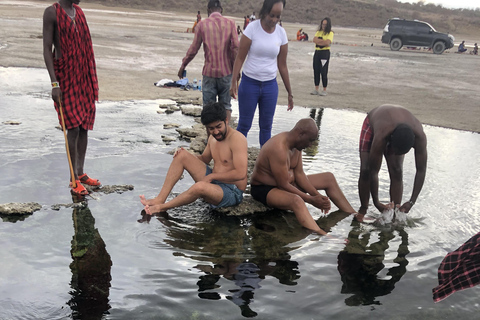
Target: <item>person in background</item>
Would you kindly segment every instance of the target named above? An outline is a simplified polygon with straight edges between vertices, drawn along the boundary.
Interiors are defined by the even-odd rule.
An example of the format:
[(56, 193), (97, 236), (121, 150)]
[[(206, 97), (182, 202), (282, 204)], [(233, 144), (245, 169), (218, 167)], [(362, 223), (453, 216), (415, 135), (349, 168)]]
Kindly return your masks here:
[[(427, 165), (427, 140), (421, 122), (409, 111), (401, 106), (389, 105), (383, 105), (370, 111), (364, 121), (361, 132), (359, 146), (359, 151), (361, 164), (358, 185), (361, 206), (358, 213), (363, 216), (368, 208), (370, 193), (374, 204), (380, 212), (397, 205), (400, 211), (408, 213), (417, 200), (425, 180)], [(415, 151), (415, 161), (416, 171), (412, 193), (409, 200), (402, 205), (403, 183), (403, 168), (404, 156), (413, 147)], [(386, 160), (390, 179), (390, 199), (391, 203), (386, 205), (381, 203), (378, 196), (379, 182), (378, 174), (380, 170), (383, 156)]]
[(67, 134), (68, 148), (74, 176), (70, 180), (71, 193), (75, 195), (87, 196), (88, 192), (82, 183), (92, 186), (101, 186), (100, 180), (90, 178), (83, 170), (88, 141), (88, 131), (93, 129), (96, 111), (95, 101), (98, 101), (98, 84), (95, 60), (90, 31), (84, 13), (78, 5), (79, 0), (60, 0), (45, 10), (43, 18), (43, 55), (52, 85), (52, 97), (61, 125), (60, 108), (62, 108)]
[(197, 13), (197, 23), (201, 21), (201, 14), (199, 10)]
[[(272, 125), (278, 97), (277, 71), (279, 71), (288, 95), (288, 110), (292, 110), (294, 106), (287, 65), (288, 41), (284, 28), (278, 25), (286, 0), (265, 0), (259, 15), (260, 19), (250, 23), (241, 38), (239, 51), (234, 65), (230, 91), (232, 97), (236, 98), (238, 89), (239, 117), (237, 130), (247, 136), (252, 124), (255, 112), (258, 104), (260, 133), (259, 139), (261, 147), (271, 136)], [(240, 78), (240, 69), (244, 66), (240, 86), (236, 87)]]
[(471, 54), (478, 55), (478, 46), (476, 42), (474, 45), (474, 48), (471, 52)]
[(183, 77), (183, 72), (190, 61), (195, 57), (203, 42), (205, 60), (202, 72), (203, 77), (202, 86), (203, 106), (215, 101), (221, 102), (227, 111), (227, 120), (230, 121), (231, 111), (230, 82), (231, 83), (233, 65), (237, 54), (239, 45), (236, 25), (234, 21), (222, 16), (223, 9), (219, 0), (210, 0), (208, 3), (208, 18), (202, 20), (198, 23), (193, 41), (182, 61), (178, 74), (179, 79)]
[(254, 22), (252, 21), (256, 20), (255, 11), (253, 11), (252, 15), (250, 17), (250, 22)]
[[(315, 90), (310, 93), (313, 95), (319, 95), (323, 96), (328, 95), (326, 91), (328, 83), (328, 70), (330, 58), (330, 47), (333, 41), (334, 32), (330, 29), (332, 27), (330, 18), (327, 17), (322, 20), (318, 30), (315, 34), (313, 38), (313, 42), (315, 43), (315, 52), (313, 60), (314, 82)], [(320, 77), (322, 81), (323, 90), (319, 92)]]
[(465, 47), (465, 41), (461, 41), (463, 42), (458, 46), (458, 53), (463, 53), (467, 51), (467, 49)]

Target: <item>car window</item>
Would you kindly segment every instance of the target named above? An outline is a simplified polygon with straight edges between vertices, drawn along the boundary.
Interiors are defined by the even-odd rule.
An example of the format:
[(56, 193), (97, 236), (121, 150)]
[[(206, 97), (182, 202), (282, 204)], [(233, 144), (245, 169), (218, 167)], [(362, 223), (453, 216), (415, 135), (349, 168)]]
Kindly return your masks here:
[(433, 29), (430, 26), (424, 23), (416, 23), (415, 29), (416, 27), (417, 32), (422, 33), (428, 33)]

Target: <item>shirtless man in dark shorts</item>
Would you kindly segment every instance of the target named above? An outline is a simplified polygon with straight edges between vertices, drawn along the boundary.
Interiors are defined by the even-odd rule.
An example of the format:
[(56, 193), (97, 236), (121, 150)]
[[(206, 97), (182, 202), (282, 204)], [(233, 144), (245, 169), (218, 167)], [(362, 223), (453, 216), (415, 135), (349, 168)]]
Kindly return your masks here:
[[(308, 118), (299, 120), (291, 131), (278, 134), (267, 141), (263, 146), (256, 161), (251, 178), (251, 194), (253, 198), (272, 208), (293, 211), (301, 225), (321, 235), (327, 234), (317, 224), (309, 212), (305, 202), (309, 203), (327, 213), (331, 207), (330, 199), (341, 210), (348, 213), (355, 213), (355, 211), (344, 196), (333, 174), (329, 172), (307, 175), (303, 172), (302, 150), (310, 146), (318, 137), (318, 129), (313, 119)], [(327, 196), (322, 195), (316, 190), (325, 190)]]
[[(427, 163), (427, 140), (421, 123), (411, 112), (401, 106), (389, 105), (383, 105), (370, 111), (364, 122), (361, 133), (359, 147), (361, 165), (358, 186), (361, 205), (358, 213), (363, 216), (367, 211), (370, 195), (376, 208), (381, 212), (398, 205), (400, 211), (408, 213), (415, 203), (422, 188), (425, 179)], [(415, 158), (416, 172), (413, 189), (410, 199), (402, 205), (403, 183), (403, 167), (404, 155), (413, 147), (415, 151)], [(378, 196), (379, 181), (378, 174), (381, 167), (383, 155), (385, 156), (390, 177), (390, 199), (391, 203), (387, 205), (380, 203)]]

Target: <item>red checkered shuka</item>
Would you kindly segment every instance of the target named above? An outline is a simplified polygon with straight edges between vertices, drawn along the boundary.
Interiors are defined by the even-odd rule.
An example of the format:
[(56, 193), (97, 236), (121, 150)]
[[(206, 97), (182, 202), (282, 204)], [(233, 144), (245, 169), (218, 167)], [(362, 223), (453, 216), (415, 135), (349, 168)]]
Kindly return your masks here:
[(480, 284), (480, 231), (456, 250), (450, 253), (448, 253), (441, 263), (438, 269), (438, 279), (439, 285), (433, 289), (433, 298), (434, 302), (438, 302), (446, 298), (457, 291), (472, 287)]
[[(66, 128), (69, 129), (81, 126), (84, 130), (92, 130), (95, 119), (95, 101), (98, 101), (98, 84), (96, 72), (96, 67), (91, 37), (84, 13), (79, 6), (72, 4), (76, 12), (74, 21), (70, 18), (59, 4), (55, 3), (57, 22), (61, 51), (61, 58), (55, 60), (55, 53), (53, 51), (55, 75), (62, 91), (62, 105)], [(57, 103), (55, 103), (55, 107), (58, 113), (60, 124), (61, 120)]]

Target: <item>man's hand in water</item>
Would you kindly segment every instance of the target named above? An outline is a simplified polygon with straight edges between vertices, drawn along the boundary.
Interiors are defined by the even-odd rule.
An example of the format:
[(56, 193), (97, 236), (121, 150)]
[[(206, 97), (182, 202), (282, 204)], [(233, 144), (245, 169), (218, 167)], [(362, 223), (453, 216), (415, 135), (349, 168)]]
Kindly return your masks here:
[(408, 213), (413, 206), (413, 203), (410, 201), (405, 202), (400, 208), (398, 204), (397, 207), (399, 207), (399, 211), (406, 213)]

